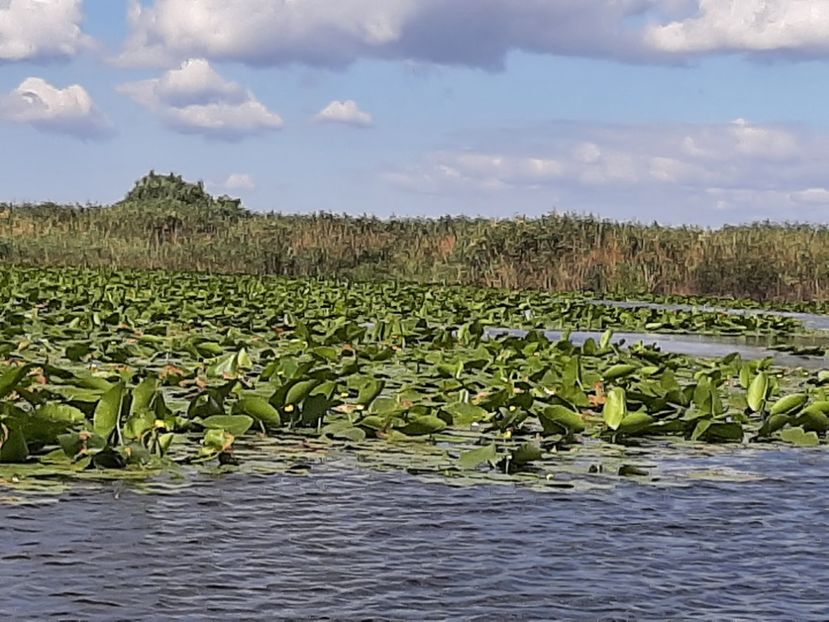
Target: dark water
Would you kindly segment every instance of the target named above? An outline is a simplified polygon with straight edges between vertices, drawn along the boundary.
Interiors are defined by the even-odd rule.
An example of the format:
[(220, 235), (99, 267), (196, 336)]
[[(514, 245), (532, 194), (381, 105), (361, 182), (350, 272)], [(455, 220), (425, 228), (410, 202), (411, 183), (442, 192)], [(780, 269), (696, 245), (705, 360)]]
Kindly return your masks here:
[[(699, 464), (762, 473), (761, 481), (688, 481), (686, 486), (666, 488), (624, 482), (612, 490), (587, 493), (547, 493), (496, 484), (457, 488), (408, 476), (324, 467), (311, 477), (228, 475), (204, 479), (171, 494), (141, 494), (120, 483), (66, 493), (54, 504), (0, 507), (3, 529), (0, 544), (0, 613), (4, 619), (158, 619), (191, 620), (235, 619), (436, 620), (826, 620), (829, 615), (829, 548), (827, 532), (829, 452), (785, 450), (729, 454)], [(663, 462), (665, 472), (684, 464)]]

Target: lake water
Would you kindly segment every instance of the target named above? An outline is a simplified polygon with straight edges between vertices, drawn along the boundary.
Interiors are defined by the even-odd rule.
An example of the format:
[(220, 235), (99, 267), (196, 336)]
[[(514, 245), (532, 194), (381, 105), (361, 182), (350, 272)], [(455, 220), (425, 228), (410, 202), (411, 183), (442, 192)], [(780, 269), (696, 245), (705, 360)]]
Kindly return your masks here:
[[(825, 620), (829, 611), (829, 544), (825, 524), (829, 501), (829, 453), (780, 449), (729, 453), (695, 459), (695, 465), (745, 475), (724, 481), (688, 478), (682, 486), (659, 487), (623, 480), (613, 489), (576, 493), (538, 492), (506, 484), (458, 488), (409, 476), (322, 465), (307, 476), (276, 475), (203, 477), (180, 489), (143, 494), (122, 483), (74, 489), (45, 504), (0, 506), (3, 534), (0, 544), (0, 614), (5, 619), (127, 619), (212, 620), (216, 619), (413, 620)], [(665, 472), (688, 465), (687, 457), (660, 463)]]
[[(801, 346), (820, 345), (829, 349), (829, 336), (823, 335), (776, 338), (769, 336), (736, 336), (613, 332), (613, 343), (623, 341), (627, 347), (640, 341), (647, 345), (655, 345), (666, 352), (691, 355), (696, 357), (713, 358), (723, 357), (735, 352), (740, 354), (746, 360), (751, 360), (772, 357), (777, 365), (793, 368), (822, 369), (829, 367), (829, 361), (824, 357), (795, 355), (769, 349), (776, 343), (788, 343)], [(599, 341), (604, 333), (596, 331), (572, 331), (568, 337), (573, 343), (582, 344), (589, 338)], [(522, 336), (528, 333), (524, 329), (490, 328), (485, 333), (490, 336), (509, 334)], [(547, 339), (558, 340), (566, 333), (562, 331), (543, 331)]]
[(768, 309), (738, 309), (720, 306), (660, 303), (631, 300), (627, 301), (596, 299), (590, 302), (597, 304), (616, 306), (626, 308), (638, 308), (643, 307), (647, 308), (686, 311), (699, 311), (727, 313), (734, 315), (774, 315), (793, 318), (802, 321), (808, 330), (829, 330), (829, 316), (825, 315), (785, 311), (776, 311)]
[[(58, 496), (24, 497), (24, 504), (0, 501), (0, 614), (4, 619), (335, 620), (826, 620), (829, 616), (829, 538), (825, 526), (829, 503), (829, 454), (824, 450), (765, 449), (694, 454), (678, 449), (656, 455), (648, 478), (620, 479), (615, 486), (566, 492), (496, 484), (455, 487), (441, 481), (334, 464), (314, 465), (309, 475), (201, 475), (177, 486), (157, 485), (151, 491), (124, 483), (79, 485)], [(770, 355), (762, 342), (716, 337), (616, 334), (616, 340), (656, 342), (665, 350), (718, 357), (736, 350), (749, 359)], [(823, 367), (825, 360), (774, 353), (779, 365)], [(598, 335), (575, 332), (575, 342)]]

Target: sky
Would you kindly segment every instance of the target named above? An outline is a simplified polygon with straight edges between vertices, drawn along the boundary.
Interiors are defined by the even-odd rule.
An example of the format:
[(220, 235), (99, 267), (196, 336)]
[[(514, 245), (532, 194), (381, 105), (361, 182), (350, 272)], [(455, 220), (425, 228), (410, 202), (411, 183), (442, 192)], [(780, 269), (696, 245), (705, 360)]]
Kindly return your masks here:
[(438, 217), (449, 214), (503, 218), (568, 211), (622, 220), (715, 226), (761, 220), (829, 223), (829, 0), (233, 0), (0, 0), (0, 201), (114, 202), (149, 170), (180, 173), (190, 180), (203, 180), (210, 191), (241, 197), (250, 210)]

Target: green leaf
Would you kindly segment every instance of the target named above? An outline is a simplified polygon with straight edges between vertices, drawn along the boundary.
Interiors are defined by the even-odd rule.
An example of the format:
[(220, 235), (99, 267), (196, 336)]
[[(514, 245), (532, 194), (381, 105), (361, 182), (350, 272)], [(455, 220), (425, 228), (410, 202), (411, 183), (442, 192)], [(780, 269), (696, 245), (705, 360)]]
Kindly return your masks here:
[(741, 367), (739, 376), (740, 384), (743, 388), (747, 390), (750, 386), (752, 378), (751, 377), (751, 370), (749, 364), (745, 364)]
[(311, 379), (309, 380), (301, 381), (295, 384), (288, 390), (285, 401), (285, 405), (296, 405), (307, 397), (314, 388), (320, 384), (320, 381), (316, 379)]
[(232, 353), (220, 358), (207, 368), (207, 374), (212, 377), (234, 377), (238, 376), (241, 369), (252, 367), (252, 361), (244, 348), (237, 352)]
[(808, 410), (815, 410), (823, 413), (829, 415), (829, 401), (823, 400), (819, 400), (814, 402), (807, 407)]
[(201, 342), (203, 343), (196, 344), (195, 347), (199, 354), (205, 358), (222, 356), (224, 350), (220, 344), (213, 342)]
[(522, 445), (513, 451), (511, 455), (511, 462), (516, 465), (521, 466), (540, 459), (542, 458), (542, 450), (536, 443), (529, 442)]
[(747, 402), (750, 409), (754, 412), (759, 412), (764, 408), (768, 390), (768, 377), (765, 372), (760, 371), (753, 379), (748, 389), (747, 398)]
[(253, 366), (253, 362), (246, 348), (241, 348), (236, 355), (237, 364), (238, 368), (249, 369)]
[(127, 467), (127, 461), (121, 453), (109, 447), (108, 447), (94, 454), (92, 461), (93, 466), (98, 469), (122, 469)]
[(609, 346), (611, 342), (614, 333), (610, 328), (603, 333), (599, 343), (599, 348), (602, 350), (606, 350)]
[(742, 442), (744, 437), (743, 427), (740, 423), (736, 422), (721, 423), (717, 422), (713, 422), (708, 430), (707, 436), (708, 440), (724, 442)]
[(47, 444), (51, 444), (56, 442), (58, 435), (65, 433), (74, 427), (82, 425), (86, 420), (84, 413), (74, 407), (64, 404), (51, 403), (41, 406), (31, 413), (19, 418), (15, 418), (16, 425), (21, 429), (28, 442), (37, 442)]
[(220, 428), (216, 428), (212, 429), (207, 429), (204, 434), (202, 445), (211, 452), (219, 452), (224, 451), (230, 447), (235, 440), (235, 436), (224, 429)]
[(712, 415), (717, 414), (718, 407), (716, 403), (720, 396), (715, 394), (715, 389), (708, 378), (703, 377), (699, 381), (694, 389), (693, 397), (693, 401), (698, 411), (707, 415)]
[(811, 447), (818, 446), (820, 442), (818, 435), (814, 432), (805, 432), (801, 427), (792, 427), (781, 431), (779, 435), (782, 440), (788, 443), (801, 447)]
[(627, 415), (626, 393), (624, 389), (616, 387), (610, 390), (606, 396), (606, 401), (603, 410), (603, 418), (607, 426), (612, 430), (617, 430)]
[(629, 364), (618, 364), (614, 365), (604, 372), (603, 377), (606, 382), (629, 376), (637, 371), (637, 366)]
[(80, 455), (93, 454), (107, 447), (107, 440), (96, 434), (85, 433), (70, 433), (59, 435), (57, 439), (59, 444), (67, 457), (74, 459)]
[(781, 398), (771, 406), (769, 411), (771, 415), (789, 414), (793, 411), (799, 410), (808, 400), (808, 395), (800, 393), (800, 394), (789, 395)]
[(302, 406), (301, 421), (303, 425), (316, 427), (324, 418), (327, 413), (336, 403), (323, 394), (312, 394), (305, 399)]
[(175, 435), (174, 433), (167, 433), (159, 435), (158, 439), (158, 443), (160, 451), (162, 456), (168, 452), (171, 445), (174, 439)]
[(824, 434), (829, 428), (829, 417), (822, 411), (810, 405), (801, 411), (794, 424), (802, 427), (807, 431), (813, 431), (819, 434)]
[(155, 414), (145, 409), (142, 413), (131, 415), (124, 423), (122, 427), (122, 431), (125, 438), (137, 440), (141, 438), (147, 431), (153, 429), (155, 425)]
[(571, 410), (561, 405), (554, 405), (544, 409), (537, 415), (546, 436), (561, 434), (571, 434), (583, 432), (586, 428), (584, 421), (580, 413)]
[(0, 428), (0, 463), (20, 463), (25, 462), (29, 454), (25, 436), (21, 430), (17, 428), (10, 428), (2, 424)]
[(691, 440), (696, 441), (702, 438), (706, 434), (713, 423), (712, 419), (700, 419), (697, 423), (691, 436)]
[(131, 413), (134, 414), (150, 409), (151, 404), (159, 385), (159, 380), (154, 377), (145, 378), (133, 391), (132, 396)]
[(432, 434), (444, 430), (447, 426), (445, 422), (438, 417), (431, 415), (423, 415), (410, 420), (406, 426), (400, 429), (400, 432), (408, 436), (418, 436)]
[(358, 404), (366, 406), (376, 399), (385, 387), (385, 381), (374, 379), (366, 379), (359, 390), (356, 402)]
[(281, 425), (281, 418), (278, 410), (271, 405), (268, 401), (261, 397), (255, 396), (241, 398), (235, 403), (232, 410), (233, 414), (240, 414), (247, 415), (256, 420), (263, 422), (266, 426), (276, 428)]
[(360, 420), (357, 424), (361, 427), (376, 431), (382, 431), (387, 427), (387, 423), (385, 419), (379, 416), (375, 415), (369, 415)]
[(0, 398), (5, 397), (14, 391), (19, 384), (32, 368), (32, 365), (22, 365), (24, 366), (14, 367), (9, 369), (0, 376)]
[(349, 421), (337, 421), (322, 428), (321, 433), (324, 436), (339, 440), (346, 440), (354, 442), (363, 442), (366, 438), (366, 434), (364, 430), (358, 427), (353, 426)]
[(461, 454), (458, 460), (459, 467), (463, 469), (472, 470), (484, 463), (494, 461), (497, 455), (497, 450), (494, 443), (486, 446), (465, 452)]
[(647, 429), (650, 425), (654, 423), (655, 419), (646, 413), (642, 412), (634, 412), (625, 416), (618, 428), (618, 432), (619, 434), (631, 436), (639, 433)]
[(104, 393), (112, 388), (115, 385), (104, 378), (97, 376), (85, 371), (83, 371), (76, 374), (74, 384), (79, 387), (96, 391), (100, 394)]
[(235, 437), (242, 436), (250, 429), (254, 422), (252, 417), (245, 415), (215, 415), (205, 419), (202, 424), (205, 428), (213, 430), (223, 430)]
[(371, 414), (375, 414), (383, 416), (387, 416), (396, 413), (402, 413), (405, 409), (398, 403), (396, 399), (388, 397), (378, 397), (373, 400), (368, 410)]
[(124, 391), (124, 385), (120, 383), (115, 385), (103, 394), (95, 409), (93, 419), (93, 428), (96, 434), (103, 438), (108, 439), (118, 425)]
[(452, 416), (453, 424), (457, 426), (465, 426), (486, 420), (489, 416), (489, 412), (483, 408), (466, 402), (453, 402), (445, 405), (444, 410)]
[(791, 416), (778, 414), (769, 416), (764, 422), (758, 433), (761, 436), (768, 436), (782, 429), (791, 422)]

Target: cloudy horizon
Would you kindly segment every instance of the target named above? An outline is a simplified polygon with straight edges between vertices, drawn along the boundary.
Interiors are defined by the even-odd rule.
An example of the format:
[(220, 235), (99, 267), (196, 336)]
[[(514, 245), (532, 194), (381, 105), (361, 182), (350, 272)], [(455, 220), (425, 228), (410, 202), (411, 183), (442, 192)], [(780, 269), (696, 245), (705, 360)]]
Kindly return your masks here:
[(0, 0), (0, 139), (14, 157), (3, 160), (1, 201), (112, 202), (149, 170), (174, 171), (240, 197), (250, 209), (433, 217), (448, 214), (495, 217), (563, 212), (589, 213), (615, 219), (715, 225), (760, 220), (829, 222), (829, 122), (824, 75), (829, 57), (829, 2), (818, 0), (344, 0), (241, 0), (231, 3), (215, 0)]

